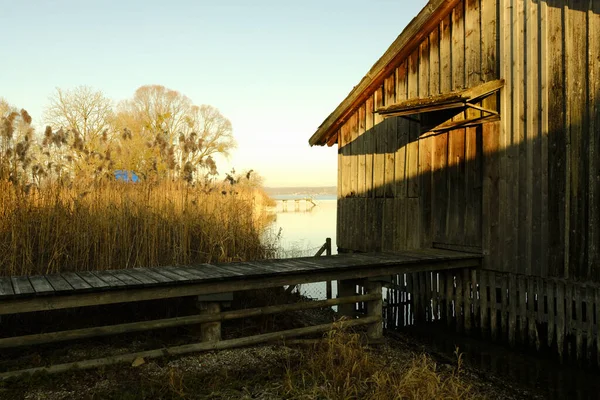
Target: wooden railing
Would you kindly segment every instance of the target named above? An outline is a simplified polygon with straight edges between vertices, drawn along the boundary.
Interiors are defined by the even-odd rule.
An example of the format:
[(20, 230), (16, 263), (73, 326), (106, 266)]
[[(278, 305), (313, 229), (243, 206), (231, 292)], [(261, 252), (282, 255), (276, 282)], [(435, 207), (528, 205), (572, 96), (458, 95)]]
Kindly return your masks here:
[[(332, 255), (332, 243), (331, 238), (326, 238), (325, 242), (317, 252), (314, 257), (318, 257), (323, 255), (324, 252), (326, 256), (328, 256)], [(326, 281), (326, 298), (328, 299), (332, 299), (332, 281)]]

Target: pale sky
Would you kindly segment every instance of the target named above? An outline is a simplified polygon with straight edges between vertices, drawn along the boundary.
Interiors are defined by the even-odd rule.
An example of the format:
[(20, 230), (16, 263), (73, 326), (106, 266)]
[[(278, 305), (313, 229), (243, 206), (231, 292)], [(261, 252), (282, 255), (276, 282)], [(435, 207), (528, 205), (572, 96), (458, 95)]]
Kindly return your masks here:
[(336, 184), (337, 170), (336, 148), (309, 147), (308, 140), (318, 127), (359, 81), (425, 4), (427, 0), (305, 0), (301, 1), (273, 0), (168, 1), (140, 0), (0, 0), (0, 55), (0, 95), (16, 107), (27, 109), (41, 128), (44, 107), (56, 87), (68, 89), (85, 84), (99, 90), (116, 102), (131, 97), (138, 87), (148, 84), (159, 84), (179, 91), (192, 99), (195, 104), (212, 104), (231, 120), (238, 145), (230, 159), (219, 163), (219, 171), (254, 169), (266, 178), (266, 186), (323, 186)]

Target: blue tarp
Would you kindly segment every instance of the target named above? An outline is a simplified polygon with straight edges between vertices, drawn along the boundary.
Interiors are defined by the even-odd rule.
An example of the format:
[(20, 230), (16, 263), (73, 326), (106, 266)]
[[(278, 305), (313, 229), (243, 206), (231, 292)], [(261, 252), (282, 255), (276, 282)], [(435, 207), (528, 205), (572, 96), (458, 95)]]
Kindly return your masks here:
[(132, 171), (122, 170), (116, 170), (114, 173), (115, 177), (117, 181), (129, 182), (133, 182), (135, 183), (140, 181), (140, 180), (136, 173)]

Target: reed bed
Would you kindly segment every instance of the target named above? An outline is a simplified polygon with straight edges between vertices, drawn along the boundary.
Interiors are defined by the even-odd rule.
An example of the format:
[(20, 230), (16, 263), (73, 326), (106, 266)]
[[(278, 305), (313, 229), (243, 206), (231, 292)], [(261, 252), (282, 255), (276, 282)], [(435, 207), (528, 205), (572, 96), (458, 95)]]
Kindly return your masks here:
[(266, 222), (262, 211), (269, 201), (260, 189), (248, 187), (230, 187), (214, 185), (209, 188), (192, 187), (186, 183), (132, 183), (109, 181), (96, 182), (92, 184), (57, 184), (41, 187), (15, 185), (7, 181), (0, 181), (0, 275), (26, 275), (43, 274), (65, 271), (98, 270), (257, 259), (268, 257), (275, 248), (260, 241)]

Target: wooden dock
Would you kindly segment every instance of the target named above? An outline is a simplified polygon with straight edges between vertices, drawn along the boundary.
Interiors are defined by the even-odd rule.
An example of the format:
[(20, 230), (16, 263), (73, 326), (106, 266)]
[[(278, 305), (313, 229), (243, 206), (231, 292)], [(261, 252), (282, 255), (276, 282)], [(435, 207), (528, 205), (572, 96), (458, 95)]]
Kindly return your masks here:
[(48, 275), (13, 277), (0, 277), (0, 315), (86, 306), (219, 293), (334, 280), (358, 279), (414, 272), (472, 267), (479, 266), (481, 255), (436, 249), (400, 252), (351, 254), (317, 257), (308, 257), (235, 263), (205, 264), (187, 266), (99, 271), (72, 272)]
[[(344, 323), (348, 326), (366, 325), (369, 339), (377, 341), (382, 336), (382, 282), (391, 282), (391, 276), (408, 273), (473, 268), (480, 267), (481, 255), (438, 249), (411, 250), (413, 251), (353, 254), (244, 262), (99, 271), (71, 272), (47, 275), (11, 277), (0, 277), (0, 315), (15, 314), (90, 306), (182, 297), (195, 297), (199, 310), (197, 315), (149, 321), (142, 321), (57, 332), (50, 332), (14, 337), (3, 337), (0, 323), (0, 348), (28, 346), (186, 325), (201, 324), (200, 343), (51, 366), (0, 373), (0, 380), (40, 371), (51, 373), (63, 372), (73, 368), (92, 368), (104, 365), (130, 362), (140, 357), (150, 358), (229, 348), (324, 332), (333, 328), (336, 324), (325, 324), (235, 339), (221, 340), (221, 321), (306, 309), (339, 306), (338, 313), (353, 317)], [(338, 282), (338, 298), (328, 300), (276, 305), (253, 309), (221, 311), (221, 303), (230, 301), (232, 293), (247, 290), (286, 286), (334, 280)], [(362, 317), (354, 320), (357, 303), (365, 304), (367, 312)], [(364, 287), (364, 294), (356, 294), (357, 285)]]

